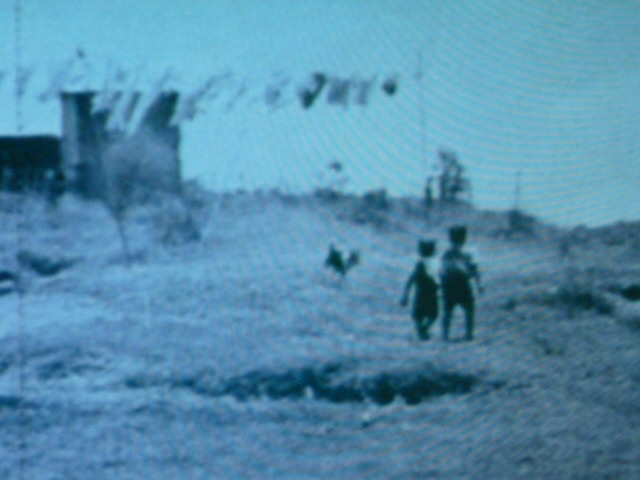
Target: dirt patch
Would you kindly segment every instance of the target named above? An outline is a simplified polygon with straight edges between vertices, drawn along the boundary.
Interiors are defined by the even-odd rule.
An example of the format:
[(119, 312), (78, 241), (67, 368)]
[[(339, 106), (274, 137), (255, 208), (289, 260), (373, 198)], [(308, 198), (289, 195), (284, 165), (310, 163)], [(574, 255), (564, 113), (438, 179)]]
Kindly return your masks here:
[(640, 285), (635, 284), (620, 289), (619, 294), (624, 298), (630, 301), (640, 301)]
[(311, 399), (339, 403), (355, 403), (372, 402), (379, 405), (385, 405), (401, 398), (407, 405), (415, 405), (440, 395), (470, 393), (475, 386), (482, 382), (478, 377), (466, 374), (439, 370), (429, 365), (414, 369), (392, 370), (368, 374), (364, 374), (337, 364), (329, 364), (321, 366), (281, 370), (253, 370), (243, 374), (226, 378), (219, 377), (214, 373), (206, 373), (196, 376), (177, 378), (152, 378), (145, 376), (128, 377), (125, 381), (125, 387), (132, 388), (166, 387), (189, 390), (197, 394), (212, 397), (230, 396), (242, 401), (261, 398), (280, 399)]

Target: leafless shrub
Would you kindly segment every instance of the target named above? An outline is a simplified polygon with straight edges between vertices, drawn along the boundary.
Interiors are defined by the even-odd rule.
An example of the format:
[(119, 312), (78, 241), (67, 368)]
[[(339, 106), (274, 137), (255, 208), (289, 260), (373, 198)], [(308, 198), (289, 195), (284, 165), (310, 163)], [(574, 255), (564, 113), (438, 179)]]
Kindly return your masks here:
[(439, 199), (443, 202), (454, 203), (460, 201), (463, 195), (470, 196), (471, 192), (471, 183), (464, 173), (465, 168), (459, 161), (456, 153), (452, 151), (444, 150), (439, 151), (440, 167), (440, 174), (438, 175), (439, 193)]
[(180, 193), (179, 178), (177, 172), (177, 160), (172, 149), (157, 138), (141, 133), (125, 139), (109, 148), (105, 153), (104, 167), (106, 182), (106, 190), (103, 200), (109, 212), (116, 223), (121, 242), (126, 263), (131, 263), (131, 252), (127, 235), (125, 222), (128, 213), (132, 206), (148, 201), (154, 192), (163, 192)]

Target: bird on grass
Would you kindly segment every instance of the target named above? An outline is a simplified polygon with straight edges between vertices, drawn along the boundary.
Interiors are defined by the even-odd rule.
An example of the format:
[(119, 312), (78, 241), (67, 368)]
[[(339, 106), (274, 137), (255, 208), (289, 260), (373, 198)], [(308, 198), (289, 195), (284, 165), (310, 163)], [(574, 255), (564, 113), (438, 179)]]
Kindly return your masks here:
[(327, 267), (331, 269), (343, 278), (347, 275), (348, 271), (360, 263), (360, 255), (358, 251), (354, 250), (350, 252), (349, 256), (345, 259), (343, 253), (336, 248), (334, 244), (330, 244), (329, 248), (329, 252), (324, 264)]

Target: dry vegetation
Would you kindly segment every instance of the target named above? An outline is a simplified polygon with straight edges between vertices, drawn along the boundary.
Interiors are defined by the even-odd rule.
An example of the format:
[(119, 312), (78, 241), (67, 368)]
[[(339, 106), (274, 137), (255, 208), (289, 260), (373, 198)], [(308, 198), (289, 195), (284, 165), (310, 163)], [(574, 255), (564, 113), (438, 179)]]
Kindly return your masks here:
[[(49, 210), (41, 200), (2, 194), (0, 201), (2, 268), (18, 269), (18, 249), (53, 258), (73, 259), (73, 264), (50, 277), (20, 266), (25, 292), (0, 295), (0, 307), (6, 314), (0, 330), (0, 477), (41, 479), (166, 478), (404, 478), (611, 478), (638, 479), (640, 460), (637, 432), (640, 427), (640, 314), (634, 295), (640, 272), (635, 242), (640, 226), (631, 223), (602, 229), (562, 231), (534, 221), (532, 230), (504, 236), (511, 222), (507, 213), (481, 212), (464, 205), (425, 207), (420, 200), (390, 198), (383, 194), (297, 197), (277, 193), (211, 194), (192, 184), (185, 186), (182, 197), (154, 196), (129, 208), (126, 220), (132, 264), (123, 266), (116, 227), (104, 206), (65, 196), (58, 210)], [(478, 248), (487, 291), (479, 300), (476, 342), (417, 341), (408, 313), (397, 306), (402, 285), (412, 266), (416, 238), (435, 236), (442, 252), (447, 225), (456, 222), (470, 225), (471, 243)], [(341, 282), (324, 271), (322, 264), (330, 240), (361, 250), (362, 263)], [(454, 338), (462, 335), (462, 322), (456, 318)]]

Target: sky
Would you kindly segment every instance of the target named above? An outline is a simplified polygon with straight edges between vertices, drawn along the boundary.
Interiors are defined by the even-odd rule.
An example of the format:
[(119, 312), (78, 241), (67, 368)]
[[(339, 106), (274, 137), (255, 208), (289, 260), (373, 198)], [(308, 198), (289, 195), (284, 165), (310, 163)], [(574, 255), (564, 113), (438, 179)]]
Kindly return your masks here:
[[(336, 160), (344, 163), (348, 189), (356, 191), (384, 187), (396, 195), (420, 195), (441, 148), (456, 151), (473, 184), (473, 200), (479, 207), (504, 209), (514, 206), (516, 179), (520, 170), (522, 208), (563, 225), (596, 225), (640, 218), (640, 154), (640, 3), (630, 0), (481, 1), (379, 0), (110, 0), (20, 0), (21, 63), (29, 75), (21, 105), (23, 133), (60, 133), (60, 110), (54, 94), (56, 88), (101, 88), (119, 71), (127, 72), (123, 85), (144, 90), (160, 85), (192, 96), (212, 75), (218, 79), (214, 89), (198, 103), (198, 115), (181, 123), (183, 174), (213, 189), (276, 188), (292, 191), (308, 190), (329, 181), (327, 165)], [(314, 71), (334, 77), (368, 80), (374, 82), (367, 104), (331, 105), (321, 101), (308, 110), (301, 108), (296, 93)], [(16, 65), (14, 0), (0, 6), (0, 105), (0, 133), (13, 134), (17, 128), (13, 73)], [(378, 88), (387, 78), (397, 78), (398, 91), (391, 97)], [(274, 89), (282, 93), (278, 101), (267, 101)], [(71, 67), (74, 76), (56, 82)]]

